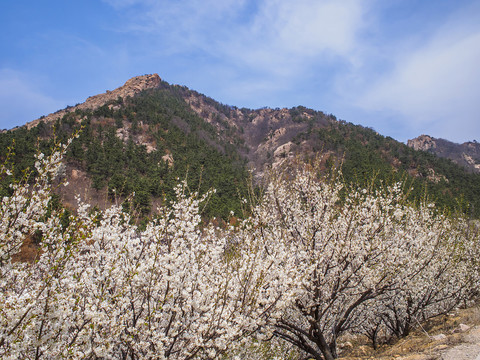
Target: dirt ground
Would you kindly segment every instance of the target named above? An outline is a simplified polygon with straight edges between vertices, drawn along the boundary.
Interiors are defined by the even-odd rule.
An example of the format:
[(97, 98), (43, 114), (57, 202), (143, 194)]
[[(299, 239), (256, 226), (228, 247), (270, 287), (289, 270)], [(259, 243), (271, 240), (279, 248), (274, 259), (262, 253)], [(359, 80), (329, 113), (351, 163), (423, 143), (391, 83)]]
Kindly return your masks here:
[(480, 303), (475, 306), (467, 309), (454, 311), (448, 315), (437, 317), (418, 327), (414, 333), (392, 345), (385, 345), (375, 351), (365, 339), (358, 338), (350, 340), (347, 344), (349, 348), (345, 348), (339, 359), (346, 360), (363, 360), (370, 359), (389, 360), (393, 359), (398, 360), (480, 360)]

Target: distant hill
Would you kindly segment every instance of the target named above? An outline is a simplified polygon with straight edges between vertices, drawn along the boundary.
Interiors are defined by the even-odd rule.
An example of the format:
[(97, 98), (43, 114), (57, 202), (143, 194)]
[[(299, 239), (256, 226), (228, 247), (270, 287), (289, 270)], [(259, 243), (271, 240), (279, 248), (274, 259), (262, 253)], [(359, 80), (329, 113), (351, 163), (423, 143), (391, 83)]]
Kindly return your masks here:
[(408, 141), (407, 145), (416, 150), (426, 151), (441, 157), (449, 159), (475, 173), (480, 173), (480, 144), (476, 141), (459, 144), (443, 139), (434, 138), (427, 135), (422, 135), (414, 139)]
[[(206, 96), (183, 86), (167, 84), (156, 74), (132, 78), (119, 88), (87, 99), (84, 103), (61, 110), (20, 127), (0, 134), (0, 160), (6, 160), (8, 147), (15, 141), (15, 154), (9, 160), (15, 162), (17, 175), (33, 163), (33, 156), (38, 145), (42, 151), (49, 151), (55, 139), (63, 142), (81, 128), (80, 137), (71, 144), (66, 158), (64, 175), (70, 185), (59, 189), (59, 202), (74, 209), (76, 202), (72, 194), (78, 193), (94, 205), (104, 207), (115, 201), (125, 202), (134, 192), (136, 197), (124, 205), (135, 207), (142, 216), (148, 216), (162, 198), (172, 198), (174, 185), (181, 179), (187, 178), (191, 189), (203, 192), (212, 187), (217, 189), (206, 210), (206, 216), (229, 219), (231, 210), (238, 216), (243, 212), (241, 199), (248, 196), (250, 171), (256, 183), (271, 168), (292, 160), (309, 161), (315, 157), (321, 156), (325, 173), (340, 167), (346, 182), (378, 186), (395, 181), (405, 181), (412, 186), (411, 199), (421, 198), (425, 190), (442, 207), (461, 209), (471, 215), (480, 216), (480, 176), (448, 160), (424, 151), (418, 151), (389, 137), (383, 136), (370, 129), (339, 120), (333, 115), (299, 106), (289, 109), (247, 109), (222, 104)], [(8, 193), (8, 179), (1, 179), (0, 192)]]

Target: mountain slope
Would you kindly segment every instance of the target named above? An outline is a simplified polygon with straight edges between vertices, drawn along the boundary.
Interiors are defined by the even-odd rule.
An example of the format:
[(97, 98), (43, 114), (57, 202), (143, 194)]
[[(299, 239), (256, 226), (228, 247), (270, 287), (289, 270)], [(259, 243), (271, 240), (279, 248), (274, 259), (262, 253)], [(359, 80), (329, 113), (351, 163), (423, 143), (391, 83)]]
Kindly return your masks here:
[[(121, 88), (88, 98), (85, 103), (70, 107), (32, 122), (23, 127), (0, 134), (1, 160), (7, 159), (7, 148), (15, 140), (15, 155), (10, 155), (20, 177), (22, 170), (32, 165), (37, 141), (41, 151), (47, 151), (53, 145), (53, 138), (64, 141), (81, 128), (80, 136), (72, 144), (66, 158), (65, 177), (71, 185), (59, 191), (63, 202), (75, 208), (74, 193), (80, 193), (93, 204), (102, 207), (116, 201), (123, 201), (135, 192), (135, 198), (129, 202), (144, 216), (149, 214), (161, 198), (172, 199), (172, 189), (178, 180), (187, 178), (191, 189), (203, 192), (213, 187), (217, 189), (206, 210), (206, 216), (228, 218), (232, 209), (238, 217), (242, 212), (241, 199), (247, 196), (249, 168), (257, 181), (271, 168), (294, 159), (305, 161), (321, 156), (325, 172), (341, 167), (346, 182), (378, 186), (395, 181), (404, 181), (413, 188), (410, 192), (411, 199), (421, 199), (426, 187), (428, 195), (442, 207), (461, 209), (471, 215), (480, 216), (480, 175), (470, 173), (450, 161), (422, 151), (418, 151), (367, 128), (338, 120), (334, 116), (300, 106), (289, 109), (247, 109), (221, 104), (206, 96), (182, 86), (167, 84), (155, 74), (136, 77), (128, 81)], [(2, 179), (1, 192), (8, 193), (8, 179)]]
[(374, 177), (376, 186), (393, 181), (405, 181), (412, 186), (411, 195), (412, 200), (422, 198), (426, 191), (429, 197), (442, 207), (461, 209), (471, 215), (480, 216), (480, 176), (471, 173), (449, 160), (421, 151), (417, 151), (389, 137), (383, 136), (368, 128), (337, 120), (335, 116), (300, 106), (290, 109), (242, 109), (220, 104), (205, 96), (183, 87), (178, 89), (184, 99), (199, 116), (216, 127), (218, 134), (224, 138), (228, 134), (226, 140), (240, 142), (246, 151), (242, 152), (259, 178), (269, 166), (275, 167), (286, 160), (300, 156), (304, 161), (319, 155), (323, 157), (325, 169), (340, 167), (347, 182), (359, 182), (368, 187)]
[[(141, 96), (112, 98), (111, 94), (123, 94), (134, 82), (130, 81), (119, 90), (95, 97), (100, 105), (93, 109), (82, 104), (69, 108), (36, 121), (36, 126), (27, 126), (0, 135), (1, 148), (5, 150), (15, 141), (15, 153), (10, 160), (16, 164), (16, 176), (20, 177), (23, 170), (32, 165), (37, 141), (41, 151), (48, 152), (53, 145), (53, 138), (63, 143), (80, 129), (79, 138), (73, 141), (66, 156), (65, 178), (69, 183), (67, 187), (59, 187), (61, 201), (74, 209), (76, 205), (74, 194), (80, 194), (89, 202), (102, 208), (115, 201), (123, 201), (135, 192), (135, 196), (128, 205), (134, 207), (141, 216), (148, 215), (162, 199), (171, 200), (174, 196), (173, 188), (181, 180), (187, 178), (191, 191), (205, 192), (214, 187), (217, 191), (211, 198), (205, 211), (206, 216), (228, 219), (230, 211), (241, 213), (240, 198), (246, 196), (247, 179), (249, 175), (245, 166), (245, 160), (234, 153), (227, 153), (221, 141), (216, 138), (214, 128), (195, 115), (175, 93), (155, 87), (155, 91), (145, 92)], [(2, 191), (8, 194), (8, 184), (4, 182)], [(0, 156), (7, 158), (6, 150)]]
[(414, 139), (408, 140), (407, 145), (416, 150), (420, 150), (432, 153), (440, 157), (446, 158), (451, 160), (459, 165), (464, 167), (475, 173), (480, 173), (480, 144), (476, 141), (459, 144), (451, 142), (447, 140), (434, 138), (427, 135), (422, 135)]

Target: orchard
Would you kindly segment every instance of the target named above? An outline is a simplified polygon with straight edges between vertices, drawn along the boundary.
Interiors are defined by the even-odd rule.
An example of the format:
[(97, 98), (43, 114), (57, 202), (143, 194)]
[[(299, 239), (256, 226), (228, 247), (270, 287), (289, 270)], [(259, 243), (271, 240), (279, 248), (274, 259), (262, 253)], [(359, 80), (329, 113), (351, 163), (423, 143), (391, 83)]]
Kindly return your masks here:
[[(49, 204), (53, 189), (52, 182), (60, 168), (66, 147), (62, 146), (50, 156), (37, 155), (35, 181), (23, 179), (13, 183), (10, 196), (4, 197), (0, 209), (0, 358), (8, 359), (188, 359), (285, 357), (285, 351), (293, 349), (298, 356), (329, 360), (337, 357), (337, 342), (344, 334), (364, 334), (371, 338), (373, 344), (406, 335), (420, 322), (476, 299), (479, 282), (479, 239), (477, 225), (460, 217), (446, 214), (425, 201), (415, 204), (406, 201), (404, 184), (396, 184), (379, 189), (346, 188), (340, 181), (321, 177), (316, 166), (297, 166), (271, 173), (257, 203), (252, 205), (250, 215), (232, 227), (220, 228), (202, 223), (201, 210), (211, 194), (190, 192), (185, 181), (175, 187), (176, 201), (158, 209), (157, 215), (141, 230), (120, 207), (114, 206), (103, 211), (94, 211), (79, 199), (78, 211), (66, 223), (61, 221), (63, 210), (52, 210)], [(31, 263), (14, 260), (25, 238), (34, 233), (40, 238), (37, 258)], [(262, 355), (253, 350), (270, 343), (271, 353)], [(12, 176), (8, 165), (2, 165), (0, 177)]]

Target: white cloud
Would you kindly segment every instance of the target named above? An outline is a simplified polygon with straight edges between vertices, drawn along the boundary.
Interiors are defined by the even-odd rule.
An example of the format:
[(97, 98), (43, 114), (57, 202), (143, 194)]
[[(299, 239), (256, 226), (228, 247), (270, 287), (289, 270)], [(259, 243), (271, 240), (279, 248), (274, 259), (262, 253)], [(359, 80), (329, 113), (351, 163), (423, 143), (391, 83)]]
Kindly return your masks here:
[(225, 0), (221, 1), (211, 0), (184, 0), (180, 1), (174, 0), (157, 1), (147, 0), (103, 0), (125, 15), (125, 21), (118, 30), (124, 32), (131, 32), (146, 35), (151, 35), (153, 39), (175, 43), (177, 48), (185, 50), (186, 46), (192, 46), (192, 39), (204, 42), (211, 36), (218, 37), (222, 35), (224, 26), (231, 23), (233, 17), (243, 6), (244, 0)]
[(9, 69), (0, 69), (0, 129), (9, 129), (16, 126), (23, 125), (27, 122), (36, 119), (42, 115), (45, 115), (62, 107), (60, 102), (42, 93), (35, 85), (35, 80), (23, 73)]
[(256, 18), (254, 35), (268, 34), (262, 39), (265, 43), (261, 46), (266, 46), (270, 42), (285, 53), (304, 56), (315, 55), (327, 51), (331, 51), (336, 54), (348, 55), (355, 43), (355, 35), (362, 24), (362, 10), (361, 2), (356, 0), (338, 1), (326, 1), (302, 0), (293, 2), (274, 0), (264, 2)]
[(346, 0), (341, 2), (334, 0), (298, 0), (294, 2), (286, 0), (241, 1), (237, 0), (195, 0), (154, 2), (149, 0), (108, 0), (107, 2), (118, 9), (124, 11), (130, 7), (129, 23), (123, 30), (152, 35), (153, 46), (172, 53), (186, 53), (197, 50), (203, 51), (207, 55), (222, 59), (222, 63), (226, 66), (249, 68), (253, 71), (265, 71), (280, 75), (292, 75), (301, 70), (303, 63), (321, 56), (321, 61), (329, 61), (338, 56), (350, 58), (356, 46), (356, 35), (364, 25), (363, 16), (369, 0)]
[[(480, 68), (478, 64), (480, 57), (480, 29), (474, 32), (459, 33), (452, 28), (445, 28), (427, 45), (398, 56), (394, 69), (371, 87), (363, 96), (358, 99), (358, 105), (366, 109), (389, 110), (403, 115), (411, 128), (420, 131), (439, 131), (449, 127), (448, 123), (463, 121), (472, 124), (478, 122), (478, 115), (480, 111), (480, 103), (478, 99), (480, 92)], [(454, 134), (444, 134), (442, 136), (451, 138)], [(462, 129), (458, 128), (454, 130), (460, 135)]]
[(470, 104), (472, 99), (468, 94), (474, 94), (474, 90), (479, 90), (480, 70), (478, 63), (480, 56), (480, 33), (468, 35), (453, 42), (437, 41), (426, 48), (419, 49), (412, 53), (398, 59), (396, 67), (393, 72), (376, 84), (366, 97), (366, 105), (378, 107), (384, 106), (416, 112), (420, 115), (424, 113), (429, 114), (436, 112), (440, 114), (453, 105)]
[(416, 45), (402, 46), (392, 53), (391, 66), (390, 70), (366, 71), (360, 68), (361, 73), (351, 75), (352, 79), (360, 79), (350, 96), (355, 105), (364, 110), (384, 113), (401, 120), (405, 129), (412, 137), (424, 133), (457, 141), (465, 141), (480, 136), (480, 104), (479, 100), (480, 88), (480, 27), (471, 19), (476, 17), (475, 11), (470, 13), (464, 10), (455, 14), (427, 38), (421, 42), (417, 40)]
[(353, 61), (356, 45), (356, 37), (363, 25), (363, 17), (365, 9), (365, 1), (350, 0), (341, 2), (328, 0), (324, 1), (306, 0), (299, 0), (294, 2), (279, 0), (266, 0), (261, 2), (256, 12), (252, 14), (249, 22), (238, 24), (225, 41), (219, 44), (219, 51), (225, 54), (229, 62), (247, 71), (260, 72), (283, 79), (294, 79), (303, 75), (313, 63), (318, 64), (323, 63), (327, 64), (337, 61), (339, 57), (344, 61)]

